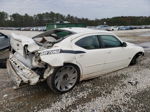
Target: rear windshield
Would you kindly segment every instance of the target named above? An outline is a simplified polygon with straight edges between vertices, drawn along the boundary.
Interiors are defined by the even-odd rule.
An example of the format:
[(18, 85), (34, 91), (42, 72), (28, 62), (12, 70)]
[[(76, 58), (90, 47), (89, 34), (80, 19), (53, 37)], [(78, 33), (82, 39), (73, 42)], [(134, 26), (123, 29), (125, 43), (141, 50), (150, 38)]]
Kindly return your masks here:
[(33, 38), (44, 37), (52, 37), (56, 39), (56, 40), (66, 38), (66, 37), (71, 35), (74, 33), (69, 31), (63, 30), (50, 30), (52, 31), (48, 31), (44, 33), (38, 35), (32, 38), (35, 39)]
[(50, 47), (54, 45), (54, 44), (59, 42), (71, 35), (74, 33), (66, 30), (60, 30), (56, 29), (58, 30), (51, 30), (44, 33), (38, 35), (34, 37), (33, 38), (33, 39), (38, 45), (46, 47), (44, 46), (49, 47)]

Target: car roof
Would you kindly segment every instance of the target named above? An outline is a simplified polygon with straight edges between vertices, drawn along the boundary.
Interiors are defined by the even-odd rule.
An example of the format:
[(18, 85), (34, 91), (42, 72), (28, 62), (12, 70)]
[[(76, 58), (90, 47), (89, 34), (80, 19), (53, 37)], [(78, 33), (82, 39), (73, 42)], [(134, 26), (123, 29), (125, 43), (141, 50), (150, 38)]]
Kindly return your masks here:
[(71, 28), (60, 28), (58, 29), (70, 31), (78, 34), (81, 33), (112, 33), (107, 31), (95, 29), (85, 28), (73, 27), (69, 27)]

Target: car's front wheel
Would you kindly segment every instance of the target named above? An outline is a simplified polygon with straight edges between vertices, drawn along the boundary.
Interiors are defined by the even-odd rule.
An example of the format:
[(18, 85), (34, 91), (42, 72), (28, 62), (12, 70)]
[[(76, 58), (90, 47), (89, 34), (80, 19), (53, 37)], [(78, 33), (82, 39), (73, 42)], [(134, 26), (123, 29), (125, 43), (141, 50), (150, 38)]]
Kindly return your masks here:
[(72, 65), (65, 65), (62, 67), (60, 67), (55, 70), (53, 74), (48, 77), (47, 82), (48, 85), (53, 92), (60, 93), (64, 93), (69, 91), (74, 88), (74, 87), (79, 80), (79, 70), (77, 69), (78, 68)]
[(130, 65), (134, 65), (140, 63), (141, 59), (141, 57), (145, 54), (143, 53), (139, 53), (135, 55), (132, 59), (130, 63)]

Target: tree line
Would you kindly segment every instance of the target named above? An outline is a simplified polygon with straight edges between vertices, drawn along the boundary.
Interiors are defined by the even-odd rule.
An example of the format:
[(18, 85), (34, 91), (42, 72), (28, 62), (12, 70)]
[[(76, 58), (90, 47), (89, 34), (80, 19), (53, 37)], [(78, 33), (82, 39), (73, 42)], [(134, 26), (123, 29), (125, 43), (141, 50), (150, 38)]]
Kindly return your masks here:
[(44, 26), (49, 23), (56, 23), (58, 21), (67, 21), (73, 23), (83, 23), (87, 25), (88, 26), (92, 26), (103, 25), (105, 22), (105, 24), (113, 26), (116, 25), (150, 25), (150, 15), (149, 17), (143, 16), (125, 16), (109, 18), (99, 19), (91, 20), (87, 18), (81, 18), (74, 16), (69, 15), (65, 15), (58, 13), (53, 12), (51, 11), (52, 12), (40, 13), (32, 16), (27, 14), (22, 15), (18, 13), (14, 13), (10, 15), (6, 12), (0, 12), (0, 27), (23, 27), (40, 26)]

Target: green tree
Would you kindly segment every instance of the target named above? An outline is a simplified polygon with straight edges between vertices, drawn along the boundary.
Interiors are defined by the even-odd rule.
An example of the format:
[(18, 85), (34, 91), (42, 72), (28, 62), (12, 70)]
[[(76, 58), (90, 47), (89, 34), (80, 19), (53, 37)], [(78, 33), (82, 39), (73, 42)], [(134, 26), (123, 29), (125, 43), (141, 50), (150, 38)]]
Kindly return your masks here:
[(0, 26), (6, 26), (6, 22), (8, 18), (8, 14), (5, 12), (0, 12)]

